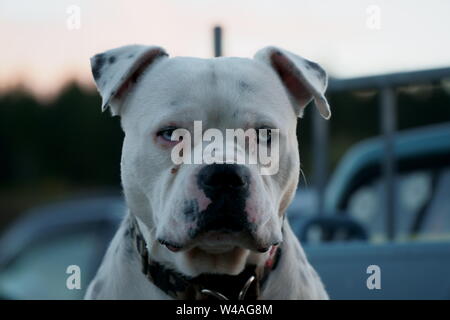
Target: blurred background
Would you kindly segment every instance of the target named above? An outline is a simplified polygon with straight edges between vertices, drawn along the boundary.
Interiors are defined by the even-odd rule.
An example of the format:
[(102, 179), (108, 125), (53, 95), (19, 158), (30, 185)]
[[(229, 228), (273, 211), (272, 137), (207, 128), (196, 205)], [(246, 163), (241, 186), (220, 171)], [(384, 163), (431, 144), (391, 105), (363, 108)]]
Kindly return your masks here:
[[(220, 0), (84, 1), (50, 1), (0, 0), (0, 35), (4, 43), (0, 58), (0, 299), (62, 299), (81, 298), (124, 211), (120, 188), (120, 155), (123, 136), (118, 119), (100, 111), (100, 101), (91, 76), (89, 58), (95, 54), (118, 46), (136, 43), (161, 45), (172, 56), (250, 56), (266, 45), (280, 46), (321, 64), (330, 74), (328, 97), (334, 115), (329, 122), (320, 119), (311, 106), (297, 125), (303, 175), (288, 216), (310, 259), (324, 280), (332, 298), (350, 299), (395, 298), (450, 298), (450, 283), (445, 275), (450, 265), (450, 43), (446, 41), (450, 27), (450, 1), (310, 1)], [(81, 290), (68, 290), (66, 286), (66, 267), (79, 264), (83, 273)], [(368, 289), (366, 268), (372, 264), (381, 266), (382, 289)]]

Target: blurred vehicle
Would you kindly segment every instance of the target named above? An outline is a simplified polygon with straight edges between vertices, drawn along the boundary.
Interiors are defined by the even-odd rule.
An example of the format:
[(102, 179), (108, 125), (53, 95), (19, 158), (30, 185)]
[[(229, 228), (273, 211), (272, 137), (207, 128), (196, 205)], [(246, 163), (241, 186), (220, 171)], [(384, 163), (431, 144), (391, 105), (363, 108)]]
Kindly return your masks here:
[(286, 214), (288, 218), (292, 228), (297, 235), (311, 219), (317, 215), (318, 201), (318, 195), (317, 191), (313, 188), (304, 186), (306, 187), (299, 186), (293, 199), (290, 205), (287, 210)]
[[(383, 141), (379, 138), (371, 139), (354, 146), (343, 159), (330, 180), (325, 196), (324, 215), (312, 218), (299, 224), (295, 230), (303, 242), (309, 259), (321, 276), (329, 292), (331, 298), (340, 299), (450, 299), (450, 282), (447, 273), (450, 268), (450, 144), (450, 124), (443, 124), (396, 133), (394, 143), (397, 171), (395, 182), (395, 236), (392, 242), (388, 241), (387, 235), (388, 221), (385, 214), (386, 208), (383, 196), (384, 185), (380, 165), (383, 155)], [(369, 290), (366, 285), (367, 269), (371, 265), (378, 265), (382, 273), (382, 290)], [(338, 240), (357, 240), (350, 243)], [(334, 243), (318, 244), (322, 241)]]
[[(395, 210), (395, 236), (397, 240), (421, 239), (450, 239), (450, 199), (448, 191), (450, 187), (450, 124), (446, 124), (405, 131), (397, 134), (394, 147), (397, 164)], [(329, 213), (336, 212), (349, 215), (364, 226), (368, 232), (372, 241), (381, 241), (386, 240), (385, 228), (387, 223), (383, 214), (386, 210), (383, 198), (383, 178), (381, 174), (380, 165), (383, 154), (383, 143), (381, 139), (371, 139), (357, 145), (350, 150), (344, 158), (330, 181), (325, 198), (325, 211)]]
[[(26, 214), (8, 229), (0, 239), (0, 299), (82, 299), (88, 284), (95, 274), (110, 240), (116, 231), (121, 219), (125, 212), (124, 200), (119, 196), (101, 196), (92, 198), (74, 199), (33, 209)], [(66, 281), (69, 276), (66, 272), (69, 265), (76, 265), (80, 267), (81, 273), (81, 289), (75, 289), (69, 290), (66, 286)]]

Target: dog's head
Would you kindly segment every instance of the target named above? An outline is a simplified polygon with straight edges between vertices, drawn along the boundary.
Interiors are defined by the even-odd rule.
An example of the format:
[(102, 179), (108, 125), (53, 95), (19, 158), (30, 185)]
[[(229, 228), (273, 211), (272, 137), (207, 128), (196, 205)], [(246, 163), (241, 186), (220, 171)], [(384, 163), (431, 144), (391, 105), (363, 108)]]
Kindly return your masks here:
[[(102, 98), (103, 111), (109, 107), (113, 115), (120, 115), (125, 136), (122, 155), (121, 172), (124, 191), (129, 209), (138, 219), (149, 246), (150, 252), (189, 275), (196, 275), (203, 272), (236, 274), (242, 270), (249, 259), (263, 259), (270, 248), (281, 242), (284, 213), (296, 190), (300, 166), (296, 135), (297, 116), (301, 116), (306, 105), (313, 100), (324, 118), (330, 118), (330, 110), (324, 94), (327, 84), (327, 75), (319, 65), (279, 48), (267, 47), (259, 51), (253, 59), (235, 58), (202, 59), (182, 57), (169, 58), (162, 48), (135, 45), (118, 48), (94, 56), (91, 60), (93, 74)], [(239, 129), (247, 134), (243, 140), (227, 135), (227, 130)], [(199, 155), (202, 160), (177, 162), (174, 155), (192, 159)], [(265, 163), (260, 159), (261, 154), (271, 155)], [(241, 156), (247, 161), (237, 162), (237, 156)], [(256, 163), (249, 160), (256, 154)]]

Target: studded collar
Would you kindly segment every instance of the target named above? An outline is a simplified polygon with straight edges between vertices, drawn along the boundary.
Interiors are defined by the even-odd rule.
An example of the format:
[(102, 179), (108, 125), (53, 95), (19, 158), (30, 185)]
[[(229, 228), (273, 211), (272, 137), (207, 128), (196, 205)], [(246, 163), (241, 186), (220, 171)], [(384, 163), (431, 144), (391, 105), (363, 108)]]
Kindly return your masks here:
[(189, 277), (169, 268), (158, 262), (150, 258), (145, 241), (139, 229), (136, 219), (132, 217), (130, 220), (130, 232), (141, 261), (141, 270), (148, 280), (174, 299), (189, 300), (208, 300), (212, 299), (227, 300), (254, 300), (258, 299), (261, 289), (267, 280), (271, 271), (275, 269), (280, 259), (281, 253), (281, 248), (277, 246), (272, 247), (269, 258), (263, 266), (249, 265), (239, 274), (234, 276), (230, 275), (202, 274), (196, 277)]

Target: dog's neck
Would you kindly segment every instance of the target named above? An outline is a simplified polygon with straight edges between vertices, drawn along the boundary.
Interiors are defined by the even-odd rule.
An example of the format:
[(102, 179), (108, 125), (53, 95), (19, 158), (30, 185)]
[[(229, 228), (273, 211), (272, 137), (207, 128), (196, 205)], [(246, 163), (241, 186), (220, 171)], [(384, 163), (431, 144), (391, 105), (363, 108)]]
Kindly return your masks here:
[(264, 265), (260, 266), (252, 265), (247, 265), (243, 271), (237, 275), (213, 274), (202, 274), (196, 277), (189, 277), (166, 266), (152, 259), (149, 255), (145, 240), (134, 217), (130, 214), (128, 226), (133, 244), (139, 257), (141, 264), (141, 270), (148, 280), (168, 295), (175, 299), (206, 300), (211, 298), (237, 300), (254, 300), (258, 299), (260, 292), (269, 276), (271, 271), (275, 269), (280, 258), (281, 250), (279, 246), (273, 247), (267, 260)]

